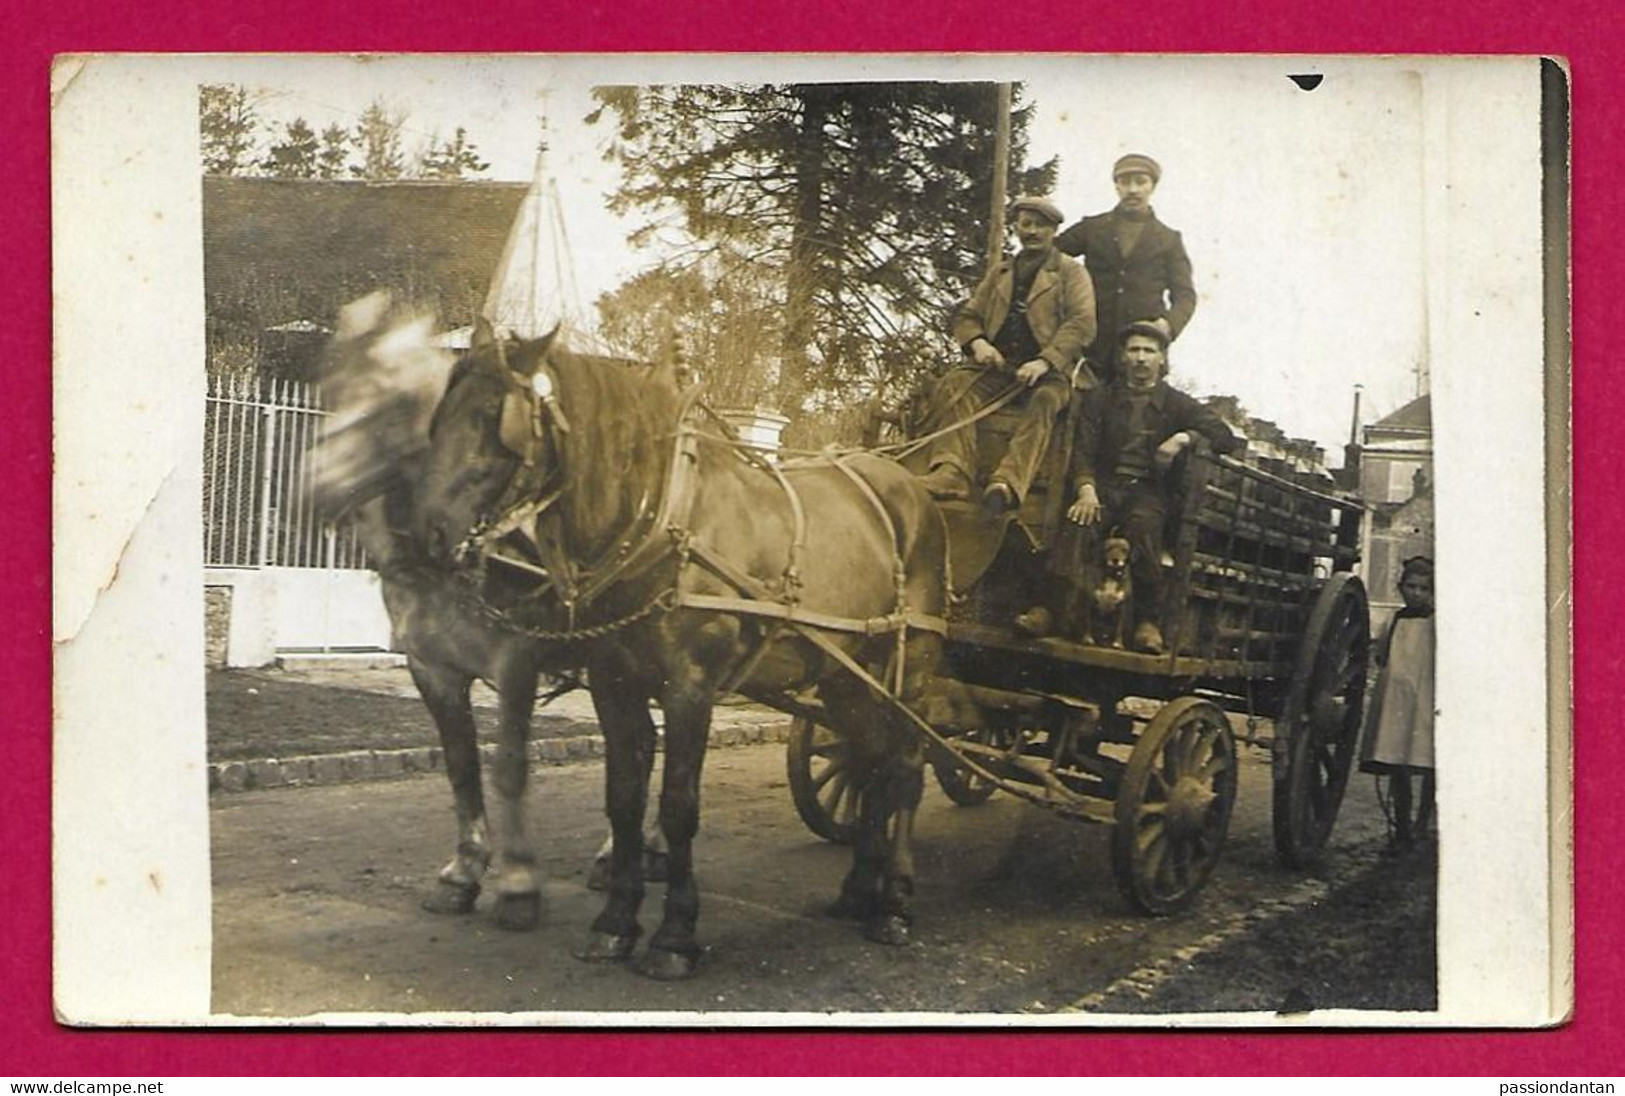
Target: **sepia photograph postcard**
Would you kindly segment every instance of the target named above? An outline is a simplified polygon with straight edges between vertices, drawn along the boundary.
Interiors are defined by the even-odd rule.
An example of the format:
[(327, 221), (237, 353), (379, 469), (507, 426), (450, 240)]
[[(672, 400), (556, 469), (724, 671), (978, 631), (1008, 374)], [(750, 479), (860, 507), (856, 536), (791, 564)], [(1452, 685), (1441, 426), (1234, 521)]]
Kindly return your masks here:
[(53, 973), (58, 1021), (75, 1027), (482, 1026), (581, 1028), (1536, 1028), (1564, 1023), (1573, 1001), (1568, 579), (1568, 72), (1543, 57), (940, 55), (280, 55), (63, 55), (51, 74), (54, 387)]

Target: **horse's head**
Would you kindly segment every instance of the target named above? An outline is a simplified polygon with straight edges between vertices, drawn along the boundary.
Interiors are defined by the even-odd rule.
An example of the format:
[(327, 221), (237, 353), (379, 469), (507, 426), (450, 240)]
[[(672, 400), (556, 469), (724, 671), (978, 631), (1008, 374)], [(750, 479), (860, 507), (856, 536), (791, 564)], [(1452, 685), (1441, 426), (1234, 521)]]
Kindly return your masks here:
[(430, 421), (453, 361), (450, 353), (432, 345), (433, 317), (397, 306), (387, 293), (375, 292), (342, 308), (337, 330), (326, 351), (318, 379), (322, 400), (329, 411), (317, 442), (313, 494), (319, 507), (337, 513), (388, 488), (404, 467), (428, 445)]
[(481, 320), (469, 353), (457, 363), (443, 398), (431, 421), (427, 460), (418, 489), (418, 536), (431, 555), (442, 562), (450, 562), (469, 534), (496, 516), (495, 508), (523, 466), (527, 471), (527, 484), (539, 488), (558, 471), (562, 446), (559, 433), (570, 428), (556, 395), (557, 382), (547, 356), (555, 336), (524, 342), (499, 337)]

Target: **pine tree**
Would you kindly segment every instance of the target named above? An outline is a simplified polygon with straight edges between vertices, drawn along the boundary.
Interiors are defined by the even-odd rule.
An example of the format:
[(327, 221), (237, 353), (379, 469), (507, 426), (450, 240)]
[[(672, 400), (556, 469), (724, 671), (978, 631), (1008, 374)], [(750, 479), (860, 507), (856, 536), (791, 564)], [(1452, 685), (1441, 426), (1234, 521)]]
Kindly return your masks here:
[(320, 147), (316, 157), (316, 176), (323, 179), (336, 179), (345, 175), (352, 148), (352, 140), (350, 132), (342, 126), (335, 123), (323, 128), (320, 139)]
[(433, 137), (419, 162), (417, 173), (420, 177), (434, 179), (463, 179), (479, 175), (490, 167), (489, 162), (481, 160), (464, 127), (460, 126), (455, 129), (454, 136), (443, 144)]
[(263, 171), (270, 176), (284, 178), (315, 178), (318, 173), (319, 139), (304, 117), (297, 117), (286, 125), (283, 139), (271, 147), (261, 165)]
[[(898, 399), (919, 373), (950, 360), (953, 350), (942, 333), (950, 308), (966, 295), (984, 266), (996, 100), (994, 85), (925, 83), (850, 85), (684, 86), (599, 89), (592, 122), (611, 112), (617, 129), (609, 152), (623, 167), (623, 183), (611, 201), (615, 210), (642, 209), (654, 218), (632, 237), (636, 244), (679, 228), (686, 244), (671, 262), (680, 265), (729, 251), (777, 274), (771, 307), (783, 317), (774, 395), (788, 415), (857, 393)], [(1025, 167), (1029, 106), (1018, 103), (1012, 119), (1010, 193), (1046, 193), (1054, 184), (1055, 162)]]
[(248, 173), (254, 162), (253, 154), (261, 124), (257, 109), (262, 95), (242, 85), (204, 84), (199, 89), (200, 150), (205, 175), (236, 175)]
[(351, 175), (368, 180), (391, 180), (401, 178), (405, 173), (406, 162), (402, 150), (402, 133), (407, 115), (404, 111), (391, 111), (381, 99), (376, 99), (362, 112), (354, 134), (354, 141), (361, 158), (360, 163), (351, 167)]

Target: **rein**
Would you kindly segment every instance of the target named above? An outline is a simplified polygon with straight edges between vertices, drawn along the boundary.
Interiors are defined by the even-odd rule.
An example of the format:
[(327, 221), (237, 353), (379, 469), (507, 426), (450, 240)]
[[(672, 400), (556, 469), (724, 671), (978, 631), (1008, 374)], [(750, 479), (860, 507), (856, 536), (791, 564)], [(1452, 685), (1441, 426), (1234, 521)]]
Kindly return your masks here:
[[(949, 423), (933, 432), (906, 441), (859, 449), (844, 450), (847, 452), (867, 452), (901, 460), (919, 451), (938, 439), (969, 427), (992, 415), (1018, 398), (1029, 387), (1017, 381), (1013, 382), (971, 414)], [(782, 453), (798, 459), (827, 457), (831, 450), (796, 450), (782, 449)]]

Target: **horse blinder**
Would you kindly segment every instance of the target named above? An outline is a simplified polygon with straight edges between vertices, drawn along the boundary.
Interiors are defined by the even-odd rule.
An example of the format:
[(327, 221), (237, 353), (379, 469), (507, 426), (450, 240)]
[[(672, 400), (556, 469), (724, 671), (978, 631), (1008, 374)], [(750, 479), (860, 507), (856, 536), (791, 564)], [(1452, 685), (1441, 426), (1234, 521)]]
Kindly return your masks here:
[(503, 446), (523, 459), (527, 467), (536, 464), (537, 450), (545, 434), (546, 420), (550, 419), (560, 432), (570, 432), (570, 425), (556, 397), (551, 376), (544, 371), (539, 371), (527, 379), (513, 374), (514, 384), (506, 394), (501, 407), (498, 431)]

